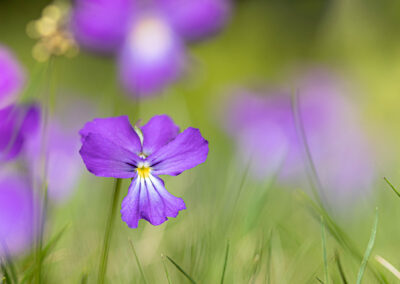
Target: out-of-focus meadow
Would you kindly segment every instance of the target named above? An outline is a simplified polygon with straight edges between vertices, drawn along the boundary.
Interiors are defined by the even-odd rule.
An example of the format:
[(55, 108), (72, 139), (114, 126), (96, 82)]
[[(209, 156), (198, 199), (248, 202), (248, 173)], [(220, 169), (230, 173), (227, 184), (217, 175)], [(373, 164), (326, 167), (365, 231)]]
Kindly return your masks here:
[[(41, 106), (45, 127), (49, 127), (51, 118), (56, 118), (70, 129), (69, 137), (76, 140), (76, 149), (62, 153), (75, 161), (55, 157), (53, 162), (58, 171), (48, 183), (48, 193), (42, 244), (34, 238), (31, 249), (27, 248), (11, 257), (1, 254), (3, 283), (97, 283), (104, 234), (113, 197), (114, 179), (94, 176), (86, 168), (78, 152), (80, 145), (79, 131), (87, 121), (100, 117), (128, 115), (132, 124), (141, 119), (144, 125), (153, 115), (168, 114), (182, 130), (190, 126), (200, 129), (202, 136), (209, 141), (209, 153), (206, 162), (176, 177), (164, 177), (167, 190), (185, 201), (187, 210), (156, 227), (142, 219), (134, 230), (121, 220), (119, 210), (131, 179), (123, 180), (111, 239), (106, 277), (106, 283), (328, 283), (399, 283), (400, 260), (398, 254), (400, 235), (400, 199), (382, 178), (387, 177), (394, 186), (400, 185), (400, 83), (400, 3), (394, 0), (369, 1), (275, 0), (246, 0), (230, 2), (230, 14), (221, 28), (205, 40), (185, 43), (188, 57), (182, 75), (151, 97), (131, 95), (120, 83), (118, 65), (116, 56), (99, 54), (84, 46), (70, 56), (55, 56), (44, 62), (38, 62), (33, 51), (38, 40), (29, 36), (29, 23), (40, 18), (49, 1), (0, 0), (0, 44), (12, 51), (25, 69), (26, 83), (20, 97), (21, 103), (35, 102)], [(1, 177), (18, 168), (41, 173), (42, 163), (27, 166), (23, 160), (0, 161)], [(10, 225), (3, 215), (0, 220), (0, 231), (7, 231)], [(41, 197), (40, 186), (32, 186)], [(14, 269), (17, 277), (8, 276)], [(51, 175), (44, 173), (41, 180)]]

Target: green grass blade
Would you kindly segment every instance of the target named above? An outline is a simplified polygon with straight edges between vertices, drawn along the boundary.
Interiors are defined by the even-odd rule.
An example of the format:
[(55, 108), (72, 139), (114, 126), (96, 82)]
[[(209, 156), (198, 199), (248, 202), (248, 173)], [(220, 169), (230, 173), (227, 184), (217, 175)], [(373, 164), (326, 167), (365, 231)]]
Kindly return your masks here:
[(98, 274), (98, 283), (103, 284), (105, 280), (105, 277), (107, 269), (108, 258), (109, 250), (115, 217), (117, 209), (117, 205), (118, 203), (121, 184), (122, 183), (121, 179), (116, 179), (115, 184), (113, 195), (113, 200), (110, 209), (107, 221), (104, 238), (103, 242), (102, 253), (101, 253), (99, 269)]
[(328, 264), (327, 258), (326, 241), (326, 237), (324, 220), (322, 216), (321, 217), (321, 236), (322, 240), (323, 258), (324, 265), (325, 283), (328, 284), (329, 284)]
[(367, 246), (361, 265), (358, 274), (356, 284), (360, 284), (362, 280), (365, 270), (366, 267), (375, 242), (377, 229), (378, 223), (378, 211), (376, 208), (376, 212), (374, 224), (371, 232), (370, 239)]
[(1, 283), (9, 284), (13, 284), (12, 279), (8, 271), (6, 266), (5, 266), (3, 262), (1, 265), (1, 270), (3, 274), (3, 278)]
[(81, 278), (81, 282), (79, 283), (83, 284), (86, 284), (88, 281), (88, 274), (87, 273), (83, 273), (82, 277)]
[(336, 252), (335, 255), (335, 259), (340, 276), (343, 284), (348, 284), (348, 282), (344, 272), (338, 252)]
[(143, 270), (139, 259), (138, 257), (133, 243), (131, 239), (130, 241), (131, 247), (135, 257), (136, 261), (137, 264), (143, 280), (143, 283), (147, 284), (147, 281)]
[(228, 259), (230, 246), (229, 241), (227, 243), (224, 262), (222, 273), (221, 279), (220, 283), (223, 284), (224, 282), (225, 275)]
[(388, 180), (385, 176), (384, 179), (386, 182), (396, 194), (399, 198), (400, 196), (400, 191), (395, 188), (389, 180)]
[(165, 257), (182, 273), (191, 283), (195, 284), (197, 282), (195, 281), (194, 281), (192, 277), (183, 270), (175, 261), (168, 256)]
[[(300, 192), (300, 198), (308, 205), (313, 217), (318, 218), (318, 222), (321, 215), (323, 216), (325, 221), (326, 227), (330, 233), (341, 246), (350, 252), (353, 257), (359, 261), (363, 260), (363, 255), (358, 250), (352, 240), (340, 226), (331, 218), (329, 214), (325, 209), (321, 207), (303, 192)], [(389, 283), (385, 276), (381, 273), (373, 263), (369, 264), (368, 262), (368, 266), (375, 277), (379, 282), (387, 284)]]
[(168, 284), (172, 284), (172, 282), (169, 275), (168, 269), (165, 262), (165, 256), (163, 255), (161, 255), (162, 259), (162, 261), (164, 269), (168, 283)]
[(43, 249), (42, 254), (42, 259), (44, 260), (50, 253), (51, 252), (62, 237), (69, 227), (69, 224), (67, 224), (49, 241)]

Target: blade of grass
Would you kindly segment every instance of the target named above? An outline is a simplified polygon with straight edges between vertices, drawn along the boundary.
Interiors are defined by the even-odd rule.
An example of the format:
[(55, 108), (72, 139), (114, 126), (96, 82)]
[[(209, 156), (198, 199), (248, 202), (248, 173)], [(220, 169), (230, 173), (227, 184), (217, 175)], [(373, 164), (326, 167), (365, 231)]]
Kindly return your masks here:
[(327, 258), (326, 241), (325, 226), (323, 217), (321, 215), (321, 235), (322, 241), (323, 259), (324, 265), (325, 283), (328, 284), (329, 284), (328, 264)]
[(268, 247), (267, 254), (268, 252), (267, 259), (267, 269), (266, 278), (267, 278), (265, 282), (268, 284), (272, 283), (271, 282), (272, 267), (271, 263), (272, 255), (272, 238), (273, 230), (271, 229), (268, 240)]
[(6, 266), (5, 266), (3, 262), (1, 265), (1, 269), (3, 274), (3, 279), (2, 283), (11, 284), (13, 283)]
[(88, 274), (87, 273), (83, 273), (82, 277), (81, 278), (81, 282), (79, 283), (83, 284), (86, 284), (88, 281)]
[(98, 283), (103, 284), (105, 280), (106, 270), (107, 272), (108, 257), (110, 244), (116, 212), (118, 200), (119, 200), (119, 196), (121, 184), (121, 179), (116, 179), (115, 184), (113, 195), (113, 200), (110, 209), (107, 221), (104, 238), (101, 256), (100, 258), (100, 262), (98, 274)]
[(340, 276), (343, 284), (348, 284), (348, 282), (343, 269), (340, 258), (339, 254), (336, 250), (335, 255), (335, 259)]
[(378, 223), (378, 209), (376, 209), (375, 220), (372, 229), (369, 242), (368, 243), (363, 259), (358, 273), (356, 284), (360, 284), (362, 280), (365, 270), (366, 267), (375, 242), (377, 229)]
[(169, 274), (165, 261), (165, 256), (163, 255), (161, 255), (163, 265), (166, 276), (168, 283), (168, 284), (172, 284)]
[(147, 284), (147, 281), (141, 265), (140, 261), (138, 257), (135, 249), (132, 240), (130, 240), (131, 247), (135, 257), (136, 261), (137, 264), (142, 277), (144, 283)]
[(384, 178), (384, 179), (386, 182), (388, 184), (398, 197), (400, 197), (400, 191), (395, 188), (389, 180), (385, 177)]
[[(357, 250), (351, 238), (342, 230), (340, 226), (335, 223), (335, 222), (326, 211), (324, 208), (322, 208), (315, 202), (303, 192), (300, 192), (300, 198), (302, 198), (303, 202), (306, 202), (309, 207), (311, 213), (313, 217), (318, 218), (318, 222), (321, 215), (324, 217), (325, 223), (329, 232), (343, 248), (347, 249), (355, 259), (361, 261), (363, 257), (361, 253)], [(385, 276), (372, 264), (368, 264), (368, 266), (377, 280), (381, 283), (389, 283)]]
[(222, 274), (220, 283), (222, 284), (224, 283), (224, 279), (227, 265), (228, 260), (229, 252), (230, 247), (229, 240), (228, 240), (225, 253), (224, 265), (223, 266)]
[(197, 282), (195, 281), (194, 281), (192, 277), (185, 272), (176, 262), (167, 255), (166, 258), (181, 272), (191, 283), (195, 284)]
[(389, 271), (398, 279), (400, 280), (400, 271), (398, 270), (390, 263), (385, 259), (381, 257), (378, 255), (376, 255), (375, 258), (378, 263), (379, 263)]

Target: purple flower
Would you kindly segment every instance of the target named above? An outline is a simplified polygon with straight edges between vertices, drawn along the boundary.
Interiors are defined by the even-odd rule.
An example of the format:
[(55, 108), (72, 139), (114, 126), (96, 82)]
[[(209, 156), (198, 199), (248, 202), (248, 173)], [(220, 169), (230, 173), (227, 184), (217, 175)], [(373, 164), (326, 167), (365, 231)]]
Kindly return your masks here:
[(36, 135), (27, 141), (26, 154), (29, 164), (31, 174), (34, 180), (40, 183), (43, 178), (43, 167), (46, 166), (46, 181), (48, 188), (48, 195), (51, 200), (55, 202), (60, 203), (68, 199), (74, 190), (72, 190), (80, 176), (81, 164), (78, 153), (79, 147), (79, 136), (75, 133), (71, 133), (65, 129), (52, 117), (46, 130), (37, 131)]
[(120, 78), (123, 85), (127, 90), (131, 90), (137, 97), (146, 96), (159, 92), (162, 88), (178, 78), (184, 67), (185, 56), (183, 44), (160, 13), (149, 12), (143, 13), (133, 22), (131, 30), (120, 52), (119, 57)]
[(199, 130), (194, 128), (188, 128), (180, 134), (179, 129), (167, 115), (154, 116), (145, 126), (134, 129), (131, 125), (127, 116), (97, 119), (87, 123), (80, 132), (82, 139), (81, 156), (88, 170), (97, 176), (121, 178), (132, 178), (128, 193), (123, 201), (121, 210), (122, 218), (131, 228), (137, 228), (139, 219), (144, 219), (154, 225), (160, 225), (170, 217), (176, 217), (180, 210), (186, 209), (184, 201), (170, 194), (165, 188), (163, 180), (158, 175), (177, 175), (206, 161), (208, 153), (208, 143), (201, 135)]
[(12, 53), (5, 47), (0, 45), (0, 109), (4, 108), (8, 106), (16, 101), (18, 96), (22, 89), (25, 81), (25, 75), (23, 69), (20, 65), (18, 61)]
[(0, 110), (0, 161), (15, 159), (21, 151), (27, 139), (36, 133), (38, 130), (40, 119), (40, 109), (35, 105), (24, 106), (22, 105), (13, 105)]
[(33, 195), (32, 190), (27, 184), (21, 176), (10, 176), (5, 178), (0, 179), (0, 256), (13, 256), (21, 253), (30, 247), (33, 241), (35, 233), (34, 226), (34, 218), (37, 217), (35, 211), (39, 208)]
[[(374, 174), (374, 169), (367, 138), (363, 131), (354, 105), (349, 98), (343, 95), (349, 92), (344, 83), (324, 71), (318, 70), (297, 78), (299, 89), (298, 109), (309, 149), (328, 201), (336, 203), (354, 200), (360, 192), (365, 193), (372, 185)], [(291, 103), (291, 97), (290, 93), (274, 91), (263, 93), (242, 92), (234, 98), (227, 110), (226, 121), (225, 125), (229, 133), (234, 136), (237, 143), (240, 160), (249, 163), (251, 173), (258, 179), (270, 178), (275, 175), (279, 176), (280, 181), (291, 181), (297, 183), (305, 178), (305, 148), (296, 126)]]
[(87, 48), (105, 53), (117, 54), (119, 67), (120, 80), (124, 88), (135, 96), (149, 96), (161, 91), (181, 75), (185, 66), (186, 58), (183, 40), (199, 40), (216, 33), (226, 22), (230, 13), (230, 6), (228, 0), (156, 0), (152, 2), (124, 0), (78, 0), (71, 18), (71, 25), (78, 41)]
[(168, 16), (173, 26), (179, 35), (190, 41), (203, 39), (219, 31), (226, 23), (230, 15), (231, 6), (229, 0), (193, 0), (189, 1), (185, 0), (158, 0)]

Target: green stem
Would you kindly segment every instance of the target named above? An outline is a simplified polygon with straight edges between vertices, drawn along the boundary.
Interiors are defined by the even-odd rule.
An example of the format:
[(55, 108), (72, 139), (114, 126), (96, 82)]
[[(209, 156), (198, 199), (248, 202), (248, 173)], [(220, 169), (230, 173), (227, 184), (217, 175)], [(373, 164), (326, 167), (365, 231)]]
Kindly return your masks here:
[(103, 284), (105, 280), (105, 276), (107, 269), (108, 257), (110, 244), (113, 228), (114, 221), (116, 213), (117, 206), (119, 198), (120, 189), (121, 183), (121, 179), (116, 179), (115, 184), (113, 195), (113, 199), (111, 207), (109, 213), (106, 226), (102, 250), (98, 274), (98, 283)]

